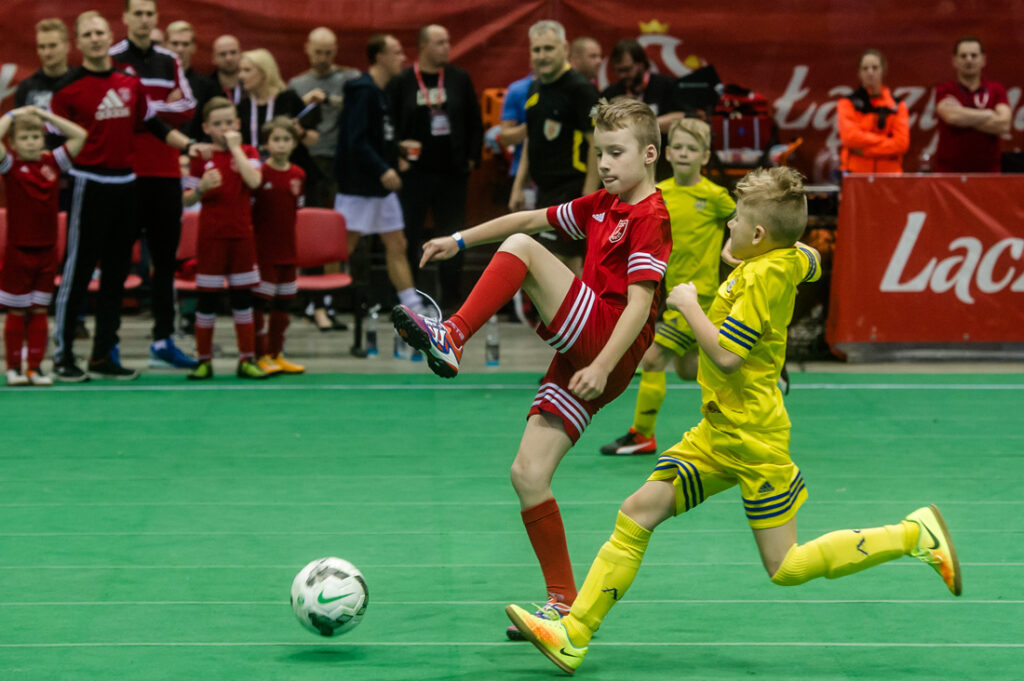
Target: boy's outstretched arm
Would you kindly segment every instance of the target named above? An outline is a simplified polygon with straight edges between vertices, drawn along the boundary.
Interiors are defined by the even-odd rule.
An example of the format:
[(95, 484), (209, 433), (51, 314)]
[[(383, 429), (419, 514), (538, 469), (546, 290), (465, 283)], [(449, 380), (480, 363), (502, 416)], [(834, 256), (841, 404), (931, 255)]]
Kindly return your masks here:
[(718, 344), (719, 329), (711, 322), (699, 304), (696, 287), (691, 283), (684, 283), (676, 286), (670, 291), (666, 301), (669, 308), (681, 312), (690, 326), (701, 349), (720, 370), (727, 374), (735, 372), (742, 364), (745, 359)]
[(587, 400), (595, 399), (602, 394), (606, 386), (608, 376), (628, 349), (633, 344), (648, 318), (657, 285), (655, 281), (640, 281), (629, 284), (627, 291), (627, 304), (615, 325), (605, 345), (589, 365), (575, 372), (568, 384), (569, 390), (582, 399)]
[(533, 234), (552, 229), (547, 219), (547, 208), (512, 213), (496, 218), (461, 232), (456, 232), (464, 242), (460, 245), (454, 235), (434, 238), (424, 244), (420, 267), (433, 260), (446, 260), (457, 254), (459, 250), (481, 244), (501, 241), (513, 234), (520, 233)]

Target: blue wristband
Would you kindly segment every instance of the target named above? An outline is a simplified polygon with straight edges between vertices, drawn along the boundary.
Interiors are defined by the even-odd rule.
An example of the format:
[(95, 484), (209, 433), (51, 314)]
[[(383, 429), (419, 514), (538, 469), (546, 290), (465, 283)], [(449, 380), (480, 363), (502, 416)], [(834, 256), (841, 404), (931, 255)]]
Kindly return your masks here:
[(466, 244), (460, 232), (458, 231), (450, 235), (456, 242), (460, 251), (466, 250)]

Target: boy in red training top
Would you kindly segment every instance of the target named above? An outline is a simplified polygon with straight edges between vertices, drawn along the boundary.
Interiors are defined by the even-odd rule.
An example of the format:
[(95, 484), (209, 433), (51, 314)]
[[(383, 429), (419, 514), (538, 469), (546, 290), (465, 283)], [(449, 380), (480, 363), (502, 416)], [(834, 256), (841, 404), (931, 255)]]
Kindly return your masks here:
[[(522, 518), (547, 583), (548, 605), (540, 612), (553, 620), (566, 613), (577, 595), (560, 512), (550, 487), (557, 464), (583, 433), (595, 413), (625, 390), (653, 336), (658, 306), (658, 293), (671, 249), (670, 218), (653, 179), (661, 136), (654, 115), (646, 104), (626, 99), (596, 106), (595, 148), (604, 189), (562, 205), (503, 216), (460, 233), (426, 242), (421, 266), (431, 260), (449, 258), (467, 246), (502, 240), (502, 245), (459, 311), (445, 322), (423, 317), (404, 306), (396, 306), (391, 314), (398, 332), (416, 349), (423, 351), (432, 370), (445, 378), (457, 375), (463, 344), (522, 288), (535, 304), (543, 322), (537, 331), (543, 340), (557, 350), (532, 405), (511, 475), (522, 508)], [(554, 228), (562, 239), (588, 242), (582, 278), (577, 278), (561, 261), (528, 235)], [(510, 638), (521, 640), (520, 632), (512, 626), (507, 632)]]
[(213, 97), (203, 108), (203, 130), (212, 140), (214, 151), (209, 159), (193, 158), (183, 198), (184, 206), (190, 206), (202, 201), (198, 234), (196, 283), (199, 290), (195, 330), (199, 366), (187, 374), (190, 380), (212, 379), (212, 341), (219, 293), (227, 279), (239, 353), (236, 376), (247, 379), (264, 379), (268, 377), (256, 364), (254, 354), (254, 328), (251, 290), (260, 280), (255, 261), (251, 215), (251, 191), (261, 186), (260, 160), (256, 148), (241, 143), (238, 118), (234, 105), (224, 97)]
[[(0, 277), (0, 303), (8, 308), (4, 329), (7, 368), (6, 381), (7, 386), (35, 385), (48, 387), (53, 381), (40, 367), (48, 339), (47, 310), (52, 298), (57, 265), (56, 247), (58, 224), (58, 183), (61, 172), (70, 169), (72, 159), (82, 150), (88, 131), (71, 121), (31, 106), (10, 110), (0, 118), (0, 141), (10, 132), (11, 153), (0, 143), (0, 172), (5, 178), (8, 211), (7, 222), (6, 251)], [(52, 152), (45, 150), (45, 120), (59, 129), (67, 139), (65, 143)], [(22, 373), (22, 350), (27, 337), (28, 365), (26, 373)]]
[[(288, 159), (299, 139), (299, 133), (291, 119), (279, 115), (268, 122), (261, 129), (270, 156), (262, 166), (262, 185), (254, 192), (253, 221), (257, 261), (261, 280), (255, 291), (258, 300), (255, 312), (256, 350), (259, 368), (267, 374), (304, 372), (304, 367), (289, 361), (283, 355), (284, 336), (289, 323), (289, 306), (297, 294), (296, 271), (296, 243), (295, 230), (297, 210), (303, 206), (305, 172)], [(269, 329), (264, 326), (264, 311), (269, 312)]]

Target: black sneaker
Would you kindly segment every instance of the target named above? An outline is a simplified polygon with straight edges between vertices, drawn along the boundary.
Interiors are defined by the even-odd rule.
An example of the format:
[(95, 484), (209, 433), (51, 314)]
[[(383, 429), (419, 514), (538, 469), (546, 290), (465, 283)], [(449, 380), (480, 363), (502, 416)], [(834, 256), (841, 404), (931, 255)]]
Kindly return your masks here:
[(89, 381), (89, 376), (75, 365), (73, 361), (68, 362), (63, 362), (55, 363), (53, 370), (54, 376), (58, 381), (65, 382), (72, 382), (77, 383)]
[(126, 368), (120, 365), (109, 356), (101, 360), (90, 360), (88, 368), (89, 375), (93, 378), (123, 380), (135, 380), (139, 375), (138, 371)]

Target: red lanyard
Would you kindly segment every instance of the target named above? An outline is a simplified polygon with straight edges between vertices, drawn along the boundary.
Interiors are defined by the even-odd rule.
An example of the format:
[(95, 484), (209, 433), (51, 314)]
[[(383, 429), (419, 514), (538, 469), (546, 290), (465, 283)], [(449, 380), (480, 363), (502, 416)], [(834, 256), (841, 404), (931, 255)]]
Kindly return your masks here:
[[(425, 103), (429, 108), (434, 109), (435, 107), (430, 101), (429, 92), (422, 77), (420, 67), (418, 61), (414, 65), (414, 70), (418, 83), (419, 88), (423, 95)], [(442, 66), (438, 74), (437, 90), (438, 94), (438, 100), (436, 108), (439, 109), (442, 107), (441, 97), (444, 90), (444, 70)]]
[(641, 86), (638, 90), (634, 91), (627, 87), (626, 89), (628, 95), (641, 99), (643, 94), (648, 86), (650, 79), (650, 72), (645, 70), (643, 80)]

